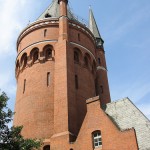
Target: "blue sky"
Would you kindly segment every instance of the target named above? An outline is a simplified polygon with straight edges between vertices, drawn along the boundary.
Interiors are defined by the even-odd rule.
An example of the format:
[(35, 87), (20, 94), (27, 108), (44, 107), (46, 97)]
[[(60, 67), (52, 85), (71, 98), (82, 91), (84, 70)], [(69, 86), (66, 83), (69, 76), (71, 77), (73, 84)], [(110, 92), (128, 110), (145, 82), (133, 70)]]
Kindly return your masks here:
[[(116, 0), (104, 0), (106, 1), (98, 0), (70, 0), (69, 4), (73, 12), (80, 17), (85, 18), (83, 19), (88, 20), (88, 14), (89, 4), (92, 7), (101, 35), (105, 42), (104, 47), (105, 47), (107, 63), (110, 88), (111, 96), (112, 100), (117, 100), (125, 97), (129, 97), (138, 108), (150, 119), (150, 51), (149, 47), (150, 41), (150, 0), (128, 0), (124, 1)], [(48, 6), (52, 0), (0, 0), (0, 11), (1, 9), (0, 18), (0, 90), (5, 91), (10, 98), (9, 105), (10, 108), (14, 109), (15, 97), (16, 92), (15, 67), (16, 47), (16, 41), (18, 36), (22, 29), (26, 27), (28, 23), (36, 20), (40, 15)]]

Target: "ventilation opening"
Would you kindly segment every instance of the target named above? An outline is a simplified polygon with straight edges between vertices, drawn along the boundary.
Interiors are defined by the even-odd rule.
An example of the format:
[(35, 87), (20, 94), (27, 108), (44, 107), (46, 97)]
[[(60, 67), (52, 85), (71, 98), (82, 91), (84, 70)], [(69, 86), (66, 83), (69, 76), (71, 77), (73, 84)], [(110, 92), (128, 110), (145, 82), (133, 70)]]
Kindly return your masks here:
[(101, 84), (100, 89), (100, 93), (103, 94), (104, 92), (103, 86)]
[(46, 15), (45, 13), (45, 18), (53, 17), (48, 13)]
[(80, 41), (80, 34), (78, 32), (78, 41)]
[(44, 32), (44, 37), (46, 37), (47, 29), (45, 29)]
[(98, 58), (98, 64), (101, 65), (101, 60), (102, 59)]
[(50, 72), (48, 72), (47, 75), (47, 87), (50, 86)]
[(78, 89), (78, 77), (79, 76), (75, 75), (75, 88)]
[(24, 79), (23, 92), (24, 93), (25, 93), (26, 85), (26, 79)]

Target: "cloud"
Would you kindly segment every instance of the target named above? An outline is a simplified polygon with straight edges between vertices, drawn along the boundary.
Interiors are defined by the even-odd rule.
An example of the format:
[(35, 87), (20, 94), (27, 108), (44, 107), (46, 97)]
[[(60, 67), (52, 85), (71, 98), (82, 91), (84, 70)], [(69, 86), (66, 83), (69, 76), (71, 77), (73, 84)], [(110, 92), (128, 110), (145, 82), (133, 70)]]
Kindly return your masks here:
[[(5, 2), (1, 3), (0, 10), (1, 8), (0, 19), (1, 17), (0, 30), (0, 54), (6, 55), (7, 54), (11, 54), (14, 52), (10, 50), (13, 49), (10, 47), (14, 46), (14, 44), (16, 40), (14, 37), (16, 37), (22, 28), (22, 26), (21, 22), (18, 21), (19, 15), (22, 9), (24, 4), (25, 4), (25, 0), (15, 0), (11, 1), (9, 0), (5, 0)], [(19, 6), (21, 7), (18, 7)]]
[[(14, 99), (16, 92), (15, 76), (14, 71), (15, 68), (14, 68), (16, 52), (16, 40), (19, 33), (22, 29), (24, 25), (24, 23), (19, 20), (23, 10), (26, 3), (26, 0), (5, 0), (0, 0), (0, 11), (1, 9), (0, 18), (1, 22), (0, 23), (0, 65), (0, 89), (3, 91), (5, 91), (10, 99)], [(14, 101), (9, 101), (12, 103), (14, 103)]]
[[(130, 35), (128, 34), (133, 32), (130, 32), (138, 25), (143, 24), (141, 23), (145, 20), (148, 20), (150, 17), (150, 11), (149, 6), (144, 6), (140, 8), (136, 8), (136, 10), (132, 11), (129, 13), (126, 12), (126, 15), (124, 11), (120, 12), (120, 14), (119, 14), (113, 18), (112, 19), (110, 23), (106, 26), (105, 31), (106, 34), (104, 35), (108, 45), (113, 43), (119, 40), (126, 35)], [(132, 7), (134, 6), (130, 6)], [(131, 8), (133, 9), (135, 8)]]

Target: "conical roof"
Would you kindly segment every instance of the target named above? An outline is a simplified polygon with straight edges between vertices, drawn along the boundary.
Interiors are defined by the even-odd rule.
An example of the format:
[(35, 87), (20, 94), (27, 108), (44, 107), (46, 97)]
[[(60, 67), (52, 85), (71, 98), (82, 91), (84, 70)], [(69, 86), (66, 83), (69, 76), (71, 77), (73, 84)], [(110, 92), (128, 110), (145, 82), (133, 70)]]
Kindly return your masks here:
[(89, 12), (90, 10), (89, 15), (89, 28), (93, 34), (95, 38), (101, 38), (101, 36), (99, 30), (97, 26), (96, 21), (94, 17), (92, 9), (90, 8)]
[[(53, 0), (51, 4), (49, 6), (42, 14), (38, 19), (38, 20), (41, 19), (52, 17), (53, 18), (59, 18), (60, 14), (60, 7), (59, 9), (60, 6), (58, 2), (58, 0)], [(71, 11), (69, 7), (68, 8), (68, 18), (71, 20), (76, 20), (75, 17)]]

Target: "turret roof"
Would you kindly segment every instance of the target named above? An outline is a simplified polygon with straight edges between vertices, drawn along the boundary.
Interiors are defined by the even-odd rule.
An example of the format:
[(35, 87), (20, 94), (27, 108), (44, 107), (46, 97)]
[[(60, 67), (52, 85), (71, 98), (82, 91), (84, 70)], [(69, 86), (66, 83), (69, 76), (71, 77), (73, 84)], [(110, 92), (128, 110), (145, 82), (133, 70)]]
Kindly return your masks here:
[[(52, 2), (48, 7), (42, 14), (38, 19), (38, 20), (41, 19), (52, 17), (53, 18), (59, 18), (60, 16), (60, 8), (59, 10), (60, 4), (59, 6), (58, 0), (53, 0)], [(68, 18), (71, 20), (76, 20), (75, 17), (71, 11), (69, 7), (68, 8)]]

